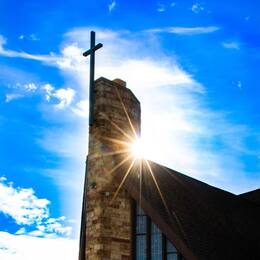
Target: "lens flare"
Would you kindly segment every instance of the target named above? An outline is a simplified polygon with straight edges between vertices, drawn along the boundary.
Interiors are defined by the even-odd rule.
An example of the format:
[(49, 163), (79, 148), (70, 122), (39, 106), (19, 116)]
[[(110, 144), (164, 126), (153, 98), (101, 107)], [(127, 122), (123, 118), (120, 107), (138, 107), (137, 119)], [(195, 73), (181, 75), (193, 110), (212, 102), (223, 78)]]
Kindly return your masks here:
[(144, 144), (141, 139), (138, 138), (131, 146), (131, 151), (134, 157), (137, 159), (145, 158), (146, 153)]

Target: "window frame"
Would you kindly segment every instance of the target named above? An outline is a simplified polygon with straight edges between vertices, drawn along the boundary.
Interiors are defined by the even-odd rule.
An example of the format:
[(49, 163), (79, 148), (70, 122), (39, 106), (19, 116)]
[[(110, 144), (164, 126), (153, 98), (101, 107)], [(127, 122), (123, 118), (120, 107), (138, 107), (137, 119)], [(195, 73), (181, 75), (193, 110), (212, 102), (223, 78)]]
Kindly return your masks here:
[[(146, 232), (144, 233), (146, 237), (146, 260), (151, 259), (151, 255), (152, 253), (151, 251), (152, 247), (151, 243), (152, 241), (151, 236), (152, 236), (151, 232), (152, 224), (156, 224), (152, 222), (151, 218), (144, 212), (144, 215), (137, 215), (137, 207), (139, 207), (137, 203), (133, 200), (132, 201), (131, 205), (132, 203), (131, 209), (132, 207), (132, 212), (131, 216), (132, 220), (131, 222), (132, 224), (132, 232), (131, 238), (132, 236), (131, 243), (131, 251), (132, 259), (134, 260), (138, 260), (136, 257), (136, 237), (141, 234), (136, 234), (136, 225), (137, 221), (136, 221), (138, 216), (146, 216)], [(161, 247), (162, 253), (161, 251), (162, 259), (160, 260), (167, 260), (167, 256), (173, 255), (177, 255), (177, 259), (179, 260), (183, 260), (184, 259), (180, 252), (176, 249), (178, 251), (176, 252), (168, 252), (167, 249), (167, 240), (171, 243), (173, 243), (169, 240), (167, 238), (160, 229), (159, 227), (158, 227), (162, 235), (161, 236), (162, 241), (161, 242)], [(174, 246), (173, 244), (174, 248), (176, 248), (175, 246)]]

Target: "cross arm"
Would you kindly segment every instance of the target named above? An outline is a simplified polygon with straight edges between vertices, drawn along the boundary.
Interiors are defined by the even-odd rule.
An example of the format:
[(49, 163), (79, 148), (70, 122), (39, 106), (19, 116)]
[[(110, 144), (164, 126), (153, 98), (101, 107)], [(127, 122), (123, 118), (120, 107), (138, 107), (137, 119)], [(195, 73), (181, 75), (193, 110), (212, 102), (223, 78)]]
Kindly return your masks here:
[(90, 49), (87, 51), (83, 53), (84, 58), (85, 57), (91, 54), (92, 51), (95, 51), (101, 48), (102, 46), (103, 48), (103, 44), (99, 43), (100, 44), (97, 44), (94, 48)]

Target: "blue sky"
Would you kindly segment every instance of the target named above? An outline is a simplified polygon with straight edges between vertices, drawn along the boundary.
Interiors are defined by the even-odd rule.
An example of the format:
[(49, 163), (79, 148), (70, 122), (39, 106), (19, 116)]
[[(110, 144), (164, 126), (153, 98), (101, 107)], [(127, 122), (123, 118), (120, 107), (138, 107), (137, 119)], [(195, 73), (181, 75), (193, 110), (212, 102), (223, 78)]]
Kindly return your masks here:
[[(246, 1), (104, 1), (35, 1), (29, 0), (19, 4), (13, 0), (0, 0), (0, 204), (0, 258), (5, 260), (20, 259), (23, 254), (29, 259), (35, 259), (37, 248), (44, 246), (46, 250), (41, 259), (72, 259), (77, 253), (78, 236), (85, 156), (87, 152), (88, 112), (88, 59), (82, 58), (82, 52), (89, 48), (89, 30), (96, 30), (98, 41), (105, 45), (97, 54), (96, 77), (103, 76), (111, 79), (122, 78), (142, 102), (142, 132), (143, 142), (148, 147), (146, 157), (228, 191), (239, 193), (258, 188), (260, 184), (260, 113), (259, 100), (260, 32), (259, 3)], [(55, 245), (56, 255), (49, 255)], [(33, 242), (35, 251), (30, 247)]]

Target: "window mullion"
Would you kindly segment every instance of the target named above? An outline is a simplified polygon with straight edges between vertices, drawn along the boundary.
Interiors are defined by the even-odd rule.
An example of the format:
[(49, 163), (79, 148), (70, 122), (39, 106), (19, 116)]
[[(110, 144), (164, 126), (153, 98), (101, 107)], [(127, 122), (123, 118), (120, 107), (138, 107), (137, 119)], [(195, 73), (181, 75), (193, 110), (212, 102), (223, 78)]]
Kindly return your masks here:
[(177, 260), (183, 260), (183, 257), (182, 256), (178, 251)]
[(132, 212), (131, 216), (132, 222), (132, 233), (131, 246), (132, 250), (131, 251), (131, 255), (133, 260), (136, 260), (136, 209), (137, 205), (135, 201), (132, 198), (131, 203), (131, 208)]
[(151, 220), (149, 216), (147, 216), (147, 220), (146, 231), (147, 231), (146, 236), (146, 241), (147, 245), (146, 243), (147, 247), (146, 245), (147, 252), (147, 256), (146, 257), (148, 260), (151, 259)]
[(167, 260), (167, 256), (166, 243), (166, 237), (163, 233), (162, 236), (162, 260)]

